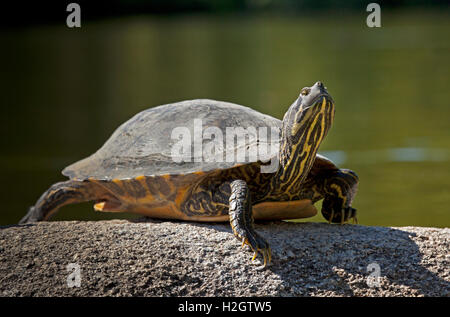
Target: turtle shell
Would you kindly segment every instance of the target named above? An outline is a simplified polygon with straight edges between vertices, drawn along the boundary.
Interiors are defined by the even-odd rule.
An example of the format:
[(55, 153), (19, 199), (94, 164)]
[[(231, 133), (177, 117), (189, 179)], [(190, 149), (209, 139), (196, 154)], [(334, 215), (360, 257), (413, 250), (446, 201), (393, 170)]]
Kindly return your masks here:
[[(122, 179), (127, 179), (144, 176), (179, 175), (230, 168), (237, 165), (251, 163), (256, 161), (254, 153), (266, 153), (265, 160), (258, 156), (256, 157), (264, 162), (277, 155), (282, 121), (247, 107), (231, 103), (204, 99), (198, 99), (163, 105), (142, 111), (121, 125), (98, 151), (92, 155), (65, 168), (62, 173), (72, 179), (84, 180), (90, 178), (101, 180)], [(244, 143), (235, 141), (227, 142), (228, 129), (238, 127), (246, 129), (247, 137)], [(178, 151), (181, 140), (188, 142), (190, 146)], [(261, 127), (265, 127), (267, 137), (262, 137), (259, 132)], [(271, 135), (271, 128), (277, 130), (278, 137), (273, 139)], [(215, 133), (218, 127), (222, 134), (222, 141)], [(245, 154), (245, 158), (235, 155), (240, 151)], [(184, 132), (184, 137), (180, 137), (179, 132)], [(209, 130), (209, 137), (204, 138)]]

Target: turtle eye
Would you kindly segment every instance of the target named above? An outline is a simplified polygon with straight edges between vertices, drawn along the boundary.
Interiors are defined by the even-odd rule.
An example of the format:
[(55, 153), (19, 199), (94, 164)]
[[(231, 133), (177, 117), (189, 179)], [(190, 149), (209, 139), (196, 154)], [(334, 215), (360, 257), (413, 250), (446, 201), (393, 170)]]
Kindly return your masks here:
[(301, 96), (305, 96), (309, 94), (310, 92), (310, 88), (308, 87), (306, 87), (302, 89), (300, 94)]

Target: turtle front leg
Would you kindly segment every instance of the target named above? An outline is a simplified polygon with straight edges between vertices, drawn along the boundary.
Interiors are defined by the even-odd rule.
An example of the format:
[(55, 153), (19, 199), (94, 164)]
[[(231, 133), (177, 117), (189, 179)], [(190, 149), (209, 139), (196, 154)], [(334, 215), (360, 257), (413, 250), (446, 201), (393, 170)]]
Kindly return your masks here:
[(264, 256), (264, 266), (271, 261), (271, 251), (268, 242), (259, 235), (254, 229), (254, 221), (252, 211), (251, 196), (246, 182), (242, 180), (235, 180), (230, 184), (231, 188), (231, 194), (229, 198), (229, 209), (230, 223), (234, 234), (237, 239), (242, 242), (243, 247), (246, 244), (250, 246), (254, 253), (252, 261), (255, 259), (259, 252)]
[(358, 177), (355, 172), (347, 169), (340, 169), (335, 171), (334, 171), (324, 179), (322, 192), (323, 191), (324, 198), (321, 211), (324, 218), (330, 222), (343, 224), (353, 219), (354, 223), (357, 223), (356, 213), (356, 209), (352, 208), (351, 206), (354, 196), (356, 195), (358, 182)]

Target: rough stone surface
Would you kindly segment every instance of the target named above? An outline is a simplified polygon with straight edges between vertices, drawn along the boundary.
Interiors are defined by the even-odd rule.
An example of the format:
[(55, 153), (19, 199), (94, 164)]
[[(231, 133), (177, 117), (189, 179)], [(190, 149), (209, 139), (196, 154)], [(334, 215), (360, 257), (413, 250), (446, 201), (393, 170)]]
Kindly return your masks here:
[[(272, 263), (266, 269), (262, 265), (260, 256), (252, 264), (251, 259), (252, 253), (246, 246), (243, 250), (227, 224), (205, 224), (143, 220), (135, 221), (116, 220), (95, 222), (45, 222), (34, 224), (0, 227), (0, 296), (450, 296), (450, 229), (411, 227), (394, 228), (353, 225), (330, 225), (322, 223), (294, 223), (276, 222), (259, 224), (255, 227), (270, 243), (273, 255)], [(66, 269), (69, 263), (78, 264), (81, 270), (81, 287), (67, 287), (67, 280), (71, 271)], [(380, 279), (371, 279), (369, 274), (376, 274), (377, 267), (380, 271)]]

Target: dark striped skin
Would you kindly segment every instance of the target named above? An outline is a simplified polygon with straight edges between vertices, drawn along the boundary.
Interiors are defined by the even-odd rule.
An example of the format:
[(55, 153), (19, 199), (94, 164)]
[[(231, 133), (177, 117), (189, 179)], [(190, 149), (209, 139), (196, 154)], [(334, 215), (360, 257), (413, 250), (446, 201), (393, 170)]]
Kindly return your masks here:
[(334, 102), (323, 97), (318, 100), (314, 106), (309, 109), (303, 110), (301, 105), (295, 105), (290, 108), (283, 123), (282, 138), (283, 142), (280, 151), (280, 167), (272, 181), (272, 196), (286, 196), (291, 197), (297, 195), (303, 182), (313, 165), (320, 144), (326, 135), (331, 126), (334, 115)]

